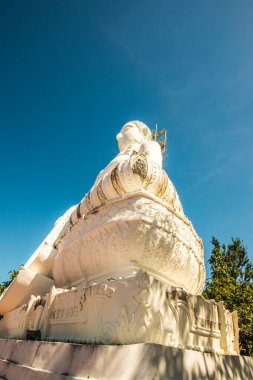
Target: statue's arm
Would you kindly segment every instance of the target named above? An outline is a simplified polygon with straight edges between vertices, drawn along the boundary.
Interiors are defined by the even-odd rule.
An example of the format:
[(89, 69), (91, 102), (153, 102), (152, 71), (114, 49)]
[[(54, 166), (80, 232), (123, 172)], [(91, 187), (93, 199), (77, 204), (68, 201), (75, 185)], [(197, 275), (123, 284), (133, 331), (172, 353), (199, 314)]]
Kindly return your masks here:
[(139, 152), (140, 154), (144, 154), (152, 161), (156, 163), (161, 167), (162, 167), (162, 154), (160, 145), (155, 141), (148, 141), (140, 145), (141, 146)]

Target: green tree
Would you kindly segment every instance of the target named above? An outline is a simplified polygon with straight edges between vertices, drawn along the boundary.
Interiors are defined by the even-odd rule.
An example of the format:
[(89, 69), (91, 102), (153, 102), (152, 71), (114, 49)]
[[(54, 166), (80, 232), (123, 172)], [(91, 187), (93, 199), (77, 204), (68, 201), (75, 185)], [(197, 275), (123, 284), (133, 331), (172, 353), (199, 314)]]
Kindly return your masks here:
[(212, 239), (213, 249), (209, 261), (211, 268), (211, 278), (207, 280), (205, 290), (203, 294), (205, 298), (214, 299), (218, 302), (223, 301), (226, 308), (231, 311), (238, 310), (239, 322), (240, 348), (242, 354), (253, 355), (253, 266), (248, 256), (247, 251), (242, 241), (238, 238), (232, 238), (232, 242), (228, 245), (222, 244), (214, 237)]

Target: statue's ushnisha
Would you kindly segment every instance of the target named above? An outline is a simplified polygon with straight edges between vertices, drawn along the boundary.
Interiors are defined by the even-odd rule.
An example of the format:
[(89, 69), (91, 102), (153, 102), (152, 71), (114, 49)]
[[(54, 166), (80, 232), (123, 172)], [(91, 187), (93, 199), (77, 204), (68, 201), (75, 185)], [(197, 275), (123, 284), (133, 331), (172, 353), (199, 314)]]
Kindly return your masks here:
[(202, 241), (196, 233), (191, 223), (185, 216), (177, 193), (167, 174), (162, 167), (163, 161), (161, 147), (147, 126), (139, 121), (131, 121), (123, 126), (117, 137), (120, 152), (98, 175), (92, 188), (79, 204), (69, 209), (56, 223), (53, 229), (21, 270), (16, 278), (0, 299), (0, 313), (5, 314), (1, 325), (8, 337), (23, 337), (30, 331), (38, 331), (42, 339), (69, 340), (90, 343), (115, 343), (119, 344), (143, 342), (150, 342), (209, 351), (221, 352), (225, 350), (221, 343), (222, 333), (219, 328), (218, 305), (204, 300), (200, 295), (205, 281), (205, 272)]

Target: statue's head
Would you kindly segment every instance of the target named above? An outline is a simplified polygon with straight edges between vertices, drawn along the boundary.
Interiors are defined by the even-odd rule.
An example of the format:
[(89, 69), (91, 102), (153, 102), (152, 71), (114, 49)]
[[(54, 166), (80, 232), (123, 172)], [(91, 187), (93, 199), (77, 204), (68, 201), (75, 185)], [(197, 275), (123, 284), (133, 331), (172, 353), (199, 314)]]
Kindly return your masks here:
[(140, 144), (144, 142), (152, 139), (152, 134), (149, 128), (143, 123), (139, 121), (133, 121), (126, 123), (122, 128), (120, 132), (116, 137), (118, 142), (119, 149), (120, 151), (124, 150), (127, 146), (134, 144)]

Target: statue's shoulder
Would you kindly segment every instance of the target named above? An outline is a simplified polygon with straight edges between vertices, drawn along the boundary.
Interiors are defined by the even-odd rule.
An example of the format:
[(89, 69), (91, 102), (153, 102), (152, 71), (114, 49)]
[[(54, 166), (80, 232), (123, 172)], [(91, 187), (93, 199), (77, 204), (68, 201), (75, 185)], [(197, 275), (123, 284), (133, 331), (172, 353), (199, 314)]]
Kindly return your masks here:
[(162, 155), (161, 148), (158, 142), (154, 141), (147, 141), (142, 144), (139, 151), (140, 154), (144, 154), (147, 155), (152, 162), (157, 163), (161, 168), (162, 166)]
[(139, 149), (143, 152), (148, 151), (148, 152), (150, 151), (159, 152), (161, 155), (161, 148), (158, 142), (153, 140), (149, 141), (147, 141), (141, 144), (141, 149)]

